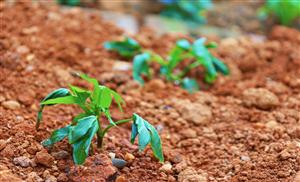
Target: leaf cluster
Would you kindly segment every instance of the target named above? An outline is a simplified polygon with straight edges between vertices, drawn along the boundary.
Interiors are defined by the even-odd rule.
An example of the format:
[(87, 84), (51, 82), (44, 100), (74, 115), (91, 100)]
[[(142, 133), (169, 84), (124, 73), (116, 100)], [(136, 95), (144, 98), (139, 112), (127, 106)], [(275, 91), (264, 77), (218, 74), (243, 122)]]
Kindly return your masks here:
[(258, 12), (260, 17), (263, 19), (265, 19), (268, 15), (272, 14), (276, 16), (279, 20), (282, 25), (289, 26), (298, 18), (300, 17), (300, 1), (298, 0), (267, 0), (264, 6), (260, 8)]
[(184, 21), (189, 23), (192, 25), (198, 24), (202, 24), (206, 22), (205, 13), (206, 10), (212, 7), (212, 2), (209, 0), (161, 0), (159, 1), (165, 5), (165, 6), (161, 13), (162, 16), (164, 16)]
[[(187, 77), (187, 75), (191, 70), (201, 66), (205, 68), (204, 74), (204, 78), (207, 83), (213, 83), (216, 79), (219, 72), (225, 75), (229, 75), (229, 70), (227, 66), (220, 60), (214, 56), (210, 53), (209, 49), (216, 48), (217, 46), (215, 42), (206, 43), (206, 38), (201, 38), (191, 43), (185, 39), (178, 40), (175, 45), (170, 51), (167, 57), (165, 59), (159, 55), (148, 50), (141, 50), (138, 54), (134, 56), (133, 61), (133, 78), (141, 84), (144, 84), (143, 76), (150, 78), (152, 72), (150, 63), (153, 62), (160, 64), (160, 75), (166, 78), (166, 80), (173, 82), (180, 85), (184, 88), (191, 92), (199, 89), (199, 87), (196, 80), (192, 78)], [(188, 65), (182, 69), (179, 68), (180, 63), (188, 59), (192, 62)], [(122, 50), (118, 49), (114, 49), (120, 54)], [(133, 51), (131, 55), (135, 54)]]
[[(132, 118), (121, 120), (114, 122), (110, 113), (110, 109), (113, 99), (119, 107), (121, 111), (124, 101), (118, 93), (105, 86), (100, 85), (96, 79), (88, 77), (87, 75), (82, 74), (80, 77), (93, 85), (93, 90), (89, 90), (71, 85), (68, 85), (70, 89), (62, 88), (55, 90), (49, 94), (41, 101), (37, 119), (36, 128), (38, 128), (42, 119), (42, 113), (45, 106), (50, 106), (58, 104), (76, 104), (84, 111), (73, 118), (72, 122), (68, 125), (62, 128), (56, 130), (51, 134), (50, 138), (43, 141), (42, 144), (45, 146), (50, 146), (62, 140), (67, 136), (69, 144), (71, 144), (73, 148), (73, 159), (76, 164), (83, 164), (89, 153), (91, 143), (95, 135), (97, 135), (98, 147), (102, 147), (103, 138), (109, 129), (117, 125), (131, 121), (133, 121), (132, 130), (134, 133), (131, 142), (133, 143), (136, 136), (139, 135), (139, 145), (141, 150), (144, 149), (149, 142), (146, 141), (151, 140), (151, 147), (155, 156), (161, 161), (164, 161), (163, 157), (160, 137), (154, 127), (145, 120), (136, 114), (133, 114)], [(103, 115), (110, 123), (104, 128), (101, 119)], [(148, 127), (145, 130), (144, 126)]]

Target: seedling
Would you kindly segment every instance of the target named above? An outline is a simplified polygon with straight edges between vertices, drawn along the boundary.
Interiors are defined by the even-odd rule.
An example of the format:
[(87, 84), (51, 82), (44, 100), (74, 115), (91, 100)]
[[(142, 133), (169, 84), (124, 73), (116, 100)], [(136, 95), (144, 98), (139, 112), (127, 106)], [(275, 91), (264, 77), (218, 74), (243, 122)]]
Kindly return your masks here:
[[(138, 52), (132, 51), (129, 55), (135, 55), (133, 59), (133, 78), (141, 84), (145, 84), (144, 83), (143, 75), (151, 79), (151, 74), (153, 71), (150, 67), (152, 62), (157, 62), (160, 66), (160, 74), (167, 80), (175, 83), (181, 86), (190, 92), (192, 92), (199, 89), (198, 83), (195, 79), (187, 77), (187, 75), (191, 70), (203, 65), (205, 69), (204, 76), (204, 80), (208, 83), (213, 83), (216, 79), (219, 72), (225, 75), (229, 75), (229, 70), (227, 66), (220, 60), (212, 55), (209, 51), (209, 49), (217, 47), (216, 43), (212, 42), (205, 45), (206, 39), (204, 38), (200, 38), (191, 44), (188, 40), (182, 39), (177, 41), (175, 46), (171, 50), (166, 58), (164, 58), (150, 50), (142, 49), (141, 47), (136, 45)], [(116, 44), (129, 45), (124, 43), (130, 38), (126, 38), (122, 43), (122, 41), (114, 42), (106, 42), (104, 45), (106, 49), (112, 43)], [(180, 63), (188, 58), (192, 62), (188, 65), (182, 69), (178, 68)], [(113, 49), (109, 48), (109, 50), (113, 50), (121, 54), (125, 48), (120, 49), (116, 47)]]
[(160, 0), (161, 3), (165, 5), (164, 9), (162, 10), (161, 15), (172, 18), (181, 20), (185, 22), (187, 22), (191, 25), (193, 25), (202, 24), (206, 22), (205, 14), (206, 10), (212, 7), (212, 3), (211, 0)]
[(265, 19), (268, 15), (272, 14), (276, 16), (279, 19), (280, 23), (286, 26), (290, 26), (293, 22), (295, 19), (300, 17), (300, 1), (298, 0), (267, 0), (265, 5), (259, 9), (259, 16), (263, 19)]
[[(81, 74), (80, 77), (93, 85), (93, 90), (89, 90), (71, 85), (68, 87), (71, 89), (62, 88), (55, 90), (48, 95), (41, 101), (36, 124), (36, 129), (38, 129), (42, 118), (42, 113), (45, 106), (50, 106), (58, 104), (77, 104), (83, 111), (83, 112), (74, 117), (71, 124), (56, 130), (51, 134), (50, 138), (43, 141), (42, 145), (47, 146), (51, 146), (67, 137), (69, 142), (73, 148), (73, 159), (76, 164), (83, 164), (89, 153), (91, 143), (95, 135), (97, 136), (97, 147), (101, 149), (105, 135), (111, 128), (121, 124), (133, 121), (130, 141), (133, 144), (138, 134), (139, 135), (138, 139), (139, 151), (143, 150), (150, 143), (154, 155), (159, 161), (163, 162), (164, 160), (160, 137), (154, 126), (153, 126), (137, 114), (133, 114), (131, 118), (121, 120), (114, 122), (111, 116), (110, 109), (113, 99), (122, 112), (122, 105), (124, 101), (118, 93), (105, 86), (100, 85), (96, 79), (88, 77), (87, 75)], [(102, 119), (102, 115), (108, 120), (109, 124), (105, 127)]]

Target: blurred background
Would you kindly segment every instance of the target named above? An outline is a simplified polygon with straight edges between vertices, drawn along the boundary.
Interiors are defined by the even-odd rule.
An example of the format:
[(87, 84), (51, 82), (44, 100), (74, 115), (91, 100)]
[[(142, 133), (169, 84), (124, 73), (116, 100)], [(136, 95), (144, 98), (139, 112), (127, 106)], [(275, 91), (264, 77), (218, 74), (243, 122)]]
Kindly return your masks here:
[[(128, 33), (137, 33), (142, 27), (148, 27), (154, 30), (158, 34), (174, 32), (186, 33), (191, 35), (195, 35), (215, 36), (224, 38), (227, 37), (235, 37), (244, 34), (264, 35), (268, 33), (274, 25), (280, 24), (300, 29), (300, 0), (57, 0), (54, 2), (64, 7), (82, 7), (87, 11), (98, 11), (106, 19), (113, 22), (123, 29)], [(45, 2), (51, 2), (43, 0)]]

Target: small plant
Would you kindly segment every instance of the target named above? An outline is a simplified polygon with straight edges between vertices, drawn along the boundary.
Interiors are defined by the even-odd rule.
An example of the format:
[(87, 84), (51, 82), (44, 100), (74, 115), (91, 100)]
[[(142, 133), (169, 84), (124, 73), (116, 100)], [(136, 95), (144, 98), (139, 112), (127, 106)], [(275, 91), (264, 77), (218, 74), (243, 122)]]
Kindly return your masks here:
[[(149, 50), (145, 50), (135, 43), (136, 49), (129, 54), (128, 52), (127, 55), (135, 55), (133, 59), (133, 78), (141, 84), (145, 84), (144, 83), (143, 75), (151, 79), (151, 73), (153, 72), (150, 67), (150, 62), (157, 62), (160, 66), (160, 74), (168, 80), (182, 86), (184, 88), (190, 92), (192, 92), (199, 89), (198, 82), (194, 79), (187, 77), (187, 74), (193, 69), (197, 67), (201, 66), (205, 67), (204, 78), (207, 83), (212, 83), (216, 80), (218, 72), (220, 72), (225, 75), (229, 75), (229, 70), (227, 66), (220, 60), (213, 56), (209, 51), (209, 49), (218, 47), (215, 43), (211, 42), (212, 43), (205, 44), (206, 40), (205, 38), (200, 38), (191, 44), (188, 40), (182, 39), (177, 41), (175, 46), (171, 50), (168, 55), (166, 59), (155, 53)], [(107, 42), (103, 45), (106, 49), (116, 51), (120, 54), (122, 54), (122, 51), (127, 50), (125, 46), (132, 46), (127, 42), (137, 42), (127, 36), (124, 41), (119, 41)], [(181, 70), (178, 68), (180, 63), (187, 59), (191, 60), (192, 62)], [(129, 38), (132, 41), (128, 41)], [(115, 46), (117, 45), (123, 45), (121, 46)]]
[[(111, 116), (110, 109), (113, 100), (115, 101), (121, 111), (122, 111), (122, 105), (124, 101), (119, 94), (107, 87), (100, 85), (97, 80), (83, 74), (79, 76), (93, 85), (93, 89), (92, 91), (70, 85), (70, 89), (62, 88), (55, 90), (48, 95), (41, 101), (36, 124), (36, 129), (38, 129), (42, 118), (42, 112), (45, 106), (51, 106), (57, 104), (77, 104), (83, 111), (83, 112), (74, 117), (71, 123), (65, 127), (56, 130), (51, 134), (50, 138), (43, 141), (42, 145), (47, 146), (51, 146), (67, 137), (69, 142), (73, 148), (73, 159), (76, 164), (83, 164), (88, 155), (92, 140), (96, 134), (97, 136), (97, 147), (101, 148), (103, 144), (103, 139), (106, 133), (113, 127), (133, 120), (131, 138), (131, 142), (133, 144), (138, 134), (139, 135), (138, 140), (139, 150), (142, 150), (150, 143), (154, 156), (162, 162), (164, 160), (160, 138), (158, 133), (152, 125), (137, 114), (133, 114), (132, 118), (125, 119), (114, 122)], [(106, 117), (110, 124), (105, 127), (103, 125), (102, 116)]]
[(295, 19), (300, 17), (300, 1), (298, 0), (267, 0), (265, 5), (259, 9), (259, 16), (263, 19), (264, 19), (268, 16), (267, 15), (273, 14), (279, 19), (280, 23), (286, 26), (290, 26), (293, 22)]
[(185, 22), (187, 22), (191, 25), (194, 25), (206, 23), (205, 13), (207, 9), (211, 8), (212, 4), (211, 0), (160, 0), (161, 3), (165, 5), (165, 7), (162, 11), (160, 15), (172, 18), (181, 20)]

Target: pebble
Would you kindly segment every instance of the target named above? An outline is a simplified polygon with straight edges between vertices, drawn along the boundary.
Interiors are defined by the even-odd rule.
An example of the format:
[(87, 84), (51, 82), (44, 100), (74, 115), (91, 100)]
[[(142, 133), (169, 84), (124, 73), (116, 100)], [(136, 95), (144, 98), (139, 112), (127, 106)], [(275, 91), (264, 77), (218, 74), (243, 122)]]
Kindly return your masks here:
[(65, 159), (69, 157), (69, 153), (66, 151), (62, 150), (57, 152), (52, 152), (51, 155), (56, 159)]
[(147, 84), (146, 83), (144, 89), (149, 92), (155, 92), (159, 90), (165, 89), (166, 87), (166, 85), (163, 80), (159, 79), (154, 79), (150, 80)]
[(125, 158), (126, 161), (131, 161), (135, 159), (135, 156), (134, 155), (130, 153), (126, 153), (124, 158)]
[(127, 162), (125, 160), (118, 158), (113, 158), (112, 161), (113, 166), (117, 167), (117, 168), (121, 169), (126, 166)]
[(19, 102), (12, 100), (8, 100), (10, 101), (6, 101), (2, 102), (2, 106), (7, 109), (14, 110), (19, 109), (21, 106)]
[(116, 155), (117, 154), (111, 152), (108, 154), (111, 159), (114, 159)]
[(277, 96), (273, 93), (266, 89), (262, 88), (249, 88), (251, 89), (246, 89), (243, 93), (243, 101), (246, 106), (254, 106), (260, 109), (267, 110), (268, 110), (275, 107), (279, 105), (279, 100)]
[(188, 101), (185, 101), (181, 107), (182, 107), (181, 110), (182, 117), (186, 120), (192, 122), (196, 125), (206, 124), (212, 120), (212, 112), (210, 107), (203, 104), (197, 103), (192, 103)]
[(57, 182), (57, 181), (56, 177), (55, 177), (51, 175), (47, 176), (47, 178), (45, 180), (45, 182)]
[(41, 164), (47, 167), (51, 167), (53, 165), (54, 161), (54, 157), (51, 156), (47, 151), (43, 150), (41, 151), (36, 153), (35, 160), (36, 158), (36, 163)]
[(0, 139), (0, 151), (6, 147), (7, 143), (7, 141), (2, 139)]
[(13, 163), (16, 165), (18, 165), (22, 167), (29, 167), (32, 162), (29, 158), (24, 156), (19, 156), (21, 157), (17, 157), (13, 159)]
[(69, 180), (66, 174), (64, 173), (60, 173), (57, 178), (58, 181), (63, 182), (67, 182)]
[(28, 47), (24, 46), (18, 46), (16, 50), (17, 53), (21, 54), (25, 54), (29, 52), (30, 51)]
[(186, 138), (193, 138), (197, 137), (197, 132), (194, 130), (190, 128), (186, 129), (183, 129), (181, 132), (182, 136)]
[(250, 157), (246, 156), (242, 156), (239, 158), (243, 161), (250, 161)]
[(127, 182), (126, 178), (124, 177), (126, 176), (121, 175), (117, 177), (115, 181), (116, 182)]
[(199, 173), (194, 169), (189, 167), (189, 168), (186, 169), (180, 172), (178, 176), (178, 182), (205, 182), (209, 181), (207, 180), (207, 176), (208, 175)]
[(162, 165), (159, 169), (159, 171), (161, 171), (167, 173), (171, 173), (172, 171), (172, 165), (168, 162), (166, 162), (166, 163)]
[(29, 182), (43, 182), (43, 180), (36, 172), (33, 172), (29, 173), (27, 178), (26, 181)]

